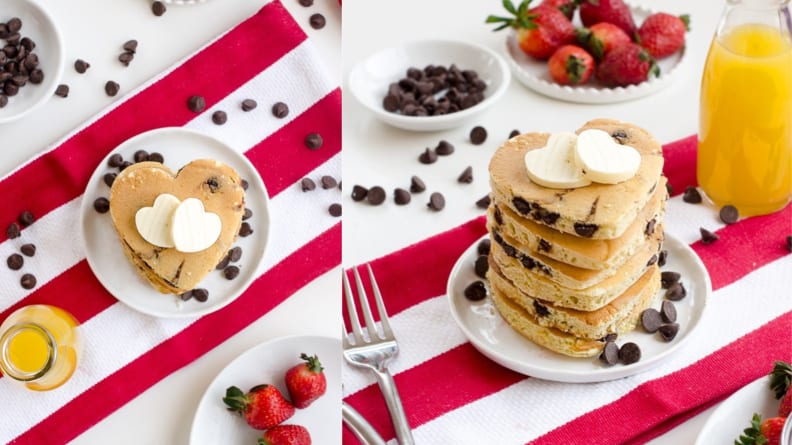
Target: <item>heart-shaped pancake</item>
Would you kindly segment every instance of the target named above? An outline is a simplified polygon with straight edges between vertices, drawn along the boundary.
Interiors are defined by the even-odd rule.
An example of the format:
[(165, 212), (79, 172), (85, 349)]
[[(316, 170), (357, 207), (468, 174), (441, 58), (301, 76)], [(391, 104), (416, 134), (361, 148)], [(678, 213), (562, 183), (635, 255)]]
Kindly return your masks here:
[[(238, 234), (245, 207), (245, 196), (239, 175), (229, 166), (216, 160), (202, 159), (191, 162), (175, 173), (161, 163), (153, 162), (136, 163), (124, 169), (113, 182), (110, 193), (110, 213), (125, 253), (141, 275), (159, 291), (165, 293), (180, 294), (192, 289), (218, 264), (232, 246)], [(163, 194), (171, 194), (182, 202), (190, 198), (200, 199), (206, 212), (214, 213), (221, 219), (220, 233), (216, 241), (207, 248), (196, 252), (183, 252), (174, 247), (160, 247), (145, 240), (140, 234), (136, 225), (136, 213), (141, 209), (153, 206), (156, 199)]]

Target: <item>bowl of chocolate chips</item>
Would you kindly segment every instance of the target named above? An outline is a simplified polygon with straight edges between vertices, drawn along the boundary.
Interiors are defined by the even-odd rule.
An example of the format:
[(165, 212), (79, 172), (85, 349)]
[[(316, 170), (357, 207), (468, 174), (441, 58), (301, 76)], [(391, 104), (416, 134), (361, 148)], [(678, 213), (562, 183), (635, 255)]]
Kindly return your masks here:
[(32, 0), (4, 0), (0, 12), (0, 123), (8, 122), (19, 118), (29, 113), (52, 97), (63, 69), (64, 55), (60, 35), (52, 18), (38, 3)]
[(380, 120), (395, 127), (415, 131), (436, 131), (449, 129), (465, 125), (493, 104), (503, 95), (511, 79), (511, 74), (505, 61), (493, 51), (480, 45), (460, 41), (440, 40), (421, 40), (378, 51), (355, 65), (349, 73), (348, 86), (354, 97)]

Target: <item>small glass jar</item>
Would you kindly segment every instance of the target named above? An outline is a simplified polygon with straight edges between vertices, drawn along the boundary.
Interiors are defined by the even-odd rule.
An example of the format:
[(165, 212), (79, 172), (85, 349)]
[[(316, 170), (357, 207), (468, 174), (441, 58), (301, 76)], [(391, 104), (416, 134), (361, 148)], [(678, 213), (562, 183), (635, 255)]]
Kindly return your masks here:
[(19, 382), (31, 390), (45, 391), (57, 388), (66, 382), (72, 375), (77, 366), (78, 358), (81, 352), (82, 342), (77, 320), (70, 314), (62, 309), (47, 305), (31, 305), (15, 310), (0, 326), (0, 369), (5, 376)]

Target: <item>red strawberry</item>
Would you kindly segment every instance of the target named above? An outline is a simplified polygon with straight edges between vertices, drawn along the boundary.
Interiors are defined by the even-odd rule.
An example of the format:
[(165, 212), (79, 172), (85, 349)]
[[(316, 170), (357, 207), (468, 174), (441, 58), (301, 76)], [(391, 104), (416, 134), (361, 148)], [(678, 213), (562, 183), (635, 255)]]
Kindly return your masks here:
[(238, 387), (232, 386), (227, 389), (226, 395), (222, 400), (227, 405), (229, 410), (240, 413), (251, 427), (262, 430), (274, 427), (292, 416), (296, 409), (285, 399), (277, 388), (271, 385), (264, 384), (253, 387), (246, 395)]
[(580, 6), (580, 14), (581, 20), (584, 26), (589, 27), (597, 23), (604, 22), (609, 22), (619, 27), (623, 30), (631, 37), (636, 30), (636, 26), (629, 8), (622, 0), (583, 0)]
[(543, 0), (541, 4), (558, 8), (568, 19), (572, 20), (575, 11), (577, 7), (576, 1), (572, 0)]
[(548, 62), (548, 68), (551, 76), (554, 81), (562, 85), (575, 85), (585, 83), (591, 76), (594, 70), (595, 63), (593, 57), (582, 48), (575, 45), (564, 45), (557, 50), (550, 58)]
[(781, 433), (786, 419), (782, 417), (775, 417), (764, 420), (761, 424), (760, 429), (761, 433), (767, 440), (767, 445), (779, 445)]
[(305, 362), (294, 366), (287, 371), (285, 375), (285, 382), (292, 401), (295, 407), (300, 408), (305, 408), (326, 392), (327, 385), (325, 376), (320, 362), (316, 355), (312, 356), (302, 353), (300, 356)]
[(524, 0), (516, 9), (510, 0), (503, 0), (504, 8), (514, 16), (510, 17), (500, 17), (492, 15), (486, 18), (486, 23), (501, 23), (495, 30), (496, 31), (509, 27), (516, 29), (518, 44), (522, 51), (532, 57), (542, 60), (546, 60), (561, 46), (568, 43), (573, 43), (575, 38), (574, 27), (570, 21), (561, 11), (554, 7), (543, 5), (527, 10), (531, 0)]
[(646, 50), (634, 43), (629, 43), (613, 49), (607, 53), (599, 65), (596, 74), (598, 79), (607, 86), (611, 87), (638, 84), (648, 79), (649, 75), (659, 75), (659, 68)]
[(663, 12), (653, 14), (646, 18), (637, 31), (638, 39), (638, 43), (649, 51), (652, 56), (656, 58), (661, 58), (669, 56), (679, 50), (685, 44), (685, 32), (689, 30), (689, 16), (683, 15), (678, 17)]
[(311, 445), (311, 438), (308, 431), (305, 427), (298, 425), (290, 425), (278, 425), (266, 431), (261, 438), (258, 439), (258, 445)]
[(782, 417), (787, 417), (792, 409), (792, 390), (788, 390), (792, 384), (792, 364), (781, 361), (776, 361), (770, 375), (770, 384), (771, 388), (774, 392), (777, 399), (781, 399), (778, 416)]
[(601, 60), (607, 52), (614, 48), (631, 42), (630, 38), (622, 29), (617, 26), (607, 22), (600, 22), (588, 28), (580, 28), (576, 30), (578, 42), (592, 54), (596, 60)]
[(778, 412), (778, 416), (786, 418), (792, 413), (792, 391), (787, 391), (782, 398), (780, 403)]

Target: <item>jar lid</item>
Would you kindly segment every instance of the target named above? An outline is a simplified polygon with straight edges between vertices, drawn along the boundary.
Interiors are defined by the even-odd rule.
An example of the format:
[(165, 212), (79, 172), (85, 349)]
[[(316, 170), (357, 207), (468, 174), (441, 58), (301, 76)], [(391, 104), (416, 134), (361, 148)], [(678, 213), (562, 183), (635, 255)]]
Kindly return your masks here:
[(26, 382), (35, 380), (43, 376), (51, 369), (56, 357), (56, 351), (55, 342), (50, 332), (36, 323), (20, 323), (12, 326), (0, 336), (0, 367), (5, 375), (13, 379)]

